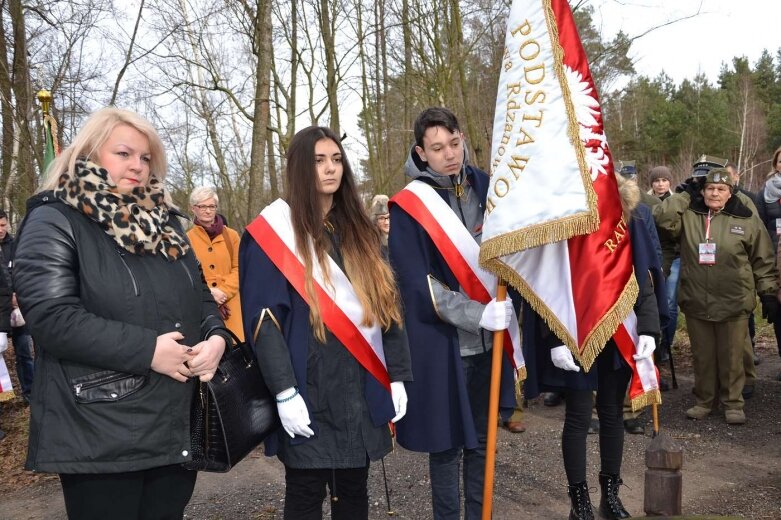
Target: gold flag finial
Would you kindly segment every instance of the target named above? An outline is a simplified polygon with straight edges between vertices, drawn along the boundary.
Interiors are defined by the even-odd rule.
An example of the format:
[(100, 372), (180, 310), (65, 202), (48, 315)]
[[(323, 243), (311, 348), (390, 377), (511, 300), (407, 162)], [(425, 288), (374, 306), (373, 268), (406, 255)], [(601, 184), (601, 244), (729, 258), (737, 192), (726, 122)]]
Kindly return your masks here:
[(42, 89), (37, 93), (37, 97), (42, 106), (42, 110), (44, 115), (48, 115), (50, 108), (52, 100), (52, 94), (48, 90)]

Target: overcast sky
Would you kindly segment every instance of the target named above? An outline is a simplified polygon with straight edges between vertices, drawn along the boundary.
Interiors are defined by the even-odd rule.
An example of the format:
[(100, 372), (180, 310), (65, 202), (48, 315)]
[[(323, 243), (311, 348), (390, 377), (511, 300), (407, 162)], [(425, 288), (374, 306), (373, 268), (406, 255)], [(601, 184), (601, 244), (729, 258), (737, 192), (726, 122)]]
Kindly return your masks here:
[(638, 73), (652, 77), (664, 70), (677, 83), (686, 78), (692, 78), (699, 72), (704, 72), (712, 82), (717, 78), (722, 62), (730, 64), (734, 56), (747, 56), (752, 66), (766, 47), (775, 59), (777, 50), (781, 47), (781, 1), (777, 0), (591, 0), (595, 10), (595, 20), (605, 37), (611, 37), (620, 29), (632, 37), (671, 20), (701, 12), (697, 16), (662, 27), (637, 40), (632, 47)]

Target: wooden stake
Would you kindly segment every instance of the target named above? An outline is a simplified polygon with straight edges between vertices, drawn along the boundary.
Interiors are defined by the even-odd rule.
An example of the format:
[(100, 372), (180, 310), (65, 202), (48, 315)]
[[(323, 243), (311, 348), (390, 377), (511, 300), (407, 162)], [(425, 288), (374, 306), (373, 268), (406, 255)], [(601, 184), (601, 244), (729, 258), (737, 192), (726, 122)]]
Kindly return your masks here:
[[(505, 330), (494, 331), (490, 392), (488, 414), (487, 437), (485, 471), (482, 514), (482, 520), (490, 520), (492, 511), (493, 488), (496, 450), (496, 440), (498, 424), (499, 393), (500, 387), (502, 356)], [(500, 280), (497, 285), (496, 301), (505, 301), (507, 292), (506, 284)]]

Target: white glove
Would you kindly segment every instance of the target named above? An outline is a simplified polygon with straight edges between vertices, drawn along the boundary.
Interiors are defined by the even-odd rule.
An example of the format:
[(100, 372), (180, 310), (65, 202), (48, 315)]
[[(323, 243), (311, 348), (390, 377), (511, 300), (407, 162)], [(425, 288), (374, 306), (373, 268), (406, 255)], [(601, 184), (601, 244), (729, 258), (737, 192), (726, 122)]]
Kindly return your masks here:
[(291, 387), (281, 392), (276, 395), (277, 405), (279, 415), (282, 426), (291, 438), (299, 435), (308, 438), (315, 434), (308, 426), (311, 422), (304, 400), (295, 387)]
[(406, 413), (408, 399), (404, 384), (403, 382), (391, 382), (391, 395), (394, 408), (396, 415), (391, 419), (391, 423), (395, 423), (404, 417)]
[(575, 362), (574, 358), (568, 347), (564, 345), (551, 349), (551, 359), (555, 367), (565, 370), (579, 372), (580, 368)]
[(482, 314), (479, 324), (481, 328), (491, 331), (497, 331), (507, 329), (509, 326), (512, 314), (514, 311), (511, 298), (507, 297), (504, 301), (499, 302), (494, 298), (486, 305)]
[(644, 335), (640, 335), (638, 344), (636, 346), (636, 353), (632, 356), (636, 360), (645, 359), (650, 358), (653, 354), (655, 350), (656, 346), (656, 342), (654, 338), (650, 336)]
[(7, 333), (2, 332), (4, 333), (0, 333), (0, 353), (4, 352), (7, 350), (8, 346)]

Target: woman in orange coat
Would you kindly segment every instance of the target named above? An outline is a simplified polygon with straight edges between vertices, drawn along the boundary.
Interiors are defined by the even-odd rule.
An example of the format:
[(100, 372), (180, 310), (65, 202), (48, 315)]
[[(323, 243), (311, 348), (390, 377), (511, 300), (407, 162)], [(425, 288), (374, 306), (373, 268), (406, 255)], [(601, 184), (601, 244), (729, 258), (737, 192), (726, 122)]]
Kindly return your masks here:
[(193, 226), (187, 233), (197, 258), (201, 264), (206, 281), (216, 302), (219, 306), (226, 327), (243, 340), (243, 333), (239, 287), (238, 251), (240, 238), (236, 231), (226, 226), (223, 218), (218, 213), (219, 198), (212, 187), (198, 187), (190, 194), (190, 204), (195, 217)]

